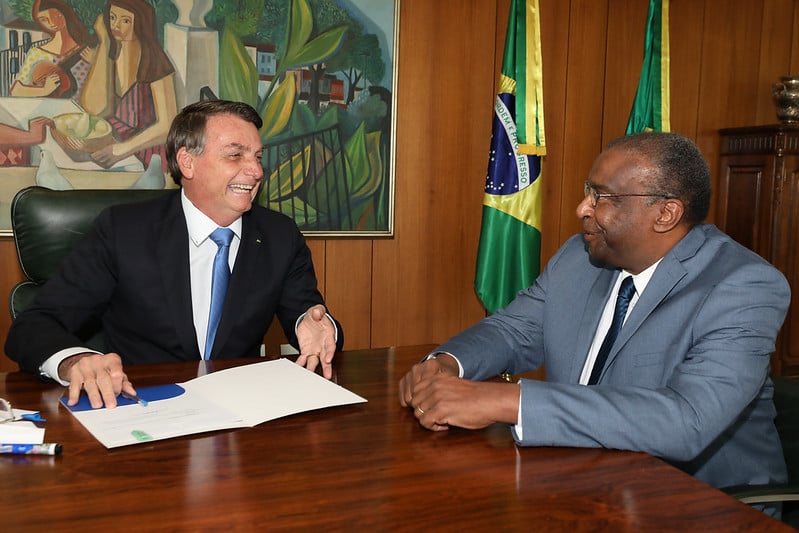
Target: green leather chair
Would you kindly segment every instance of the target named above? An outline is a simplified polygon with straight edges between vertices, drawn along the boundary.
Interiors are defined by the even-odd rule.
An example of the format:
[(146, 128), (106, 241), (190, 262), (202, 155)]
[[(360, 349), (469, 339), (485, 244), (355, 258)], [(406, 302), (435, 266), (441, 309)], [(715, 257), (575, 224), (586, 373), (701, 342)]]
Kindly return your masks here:
[[(56, 272), (65, 256), (87, 231), (99, 213), (108, 206), (149, 200), (169, 191), (162, 189), (54, 190), (37, 186), (33, 186), (20, 190), (14, 197), (11, 207), (11, 221), (17, 253), (22, 270), (27, 279), (12, 287), (9, 299), (9, 306), (12, 320), (31, 303), (42, 285)], [(95, 332), (87, 332), (87, 339), (91, 339), (89, 346), (96, 349), (102, 348), (101, 336), (97, 336)]]

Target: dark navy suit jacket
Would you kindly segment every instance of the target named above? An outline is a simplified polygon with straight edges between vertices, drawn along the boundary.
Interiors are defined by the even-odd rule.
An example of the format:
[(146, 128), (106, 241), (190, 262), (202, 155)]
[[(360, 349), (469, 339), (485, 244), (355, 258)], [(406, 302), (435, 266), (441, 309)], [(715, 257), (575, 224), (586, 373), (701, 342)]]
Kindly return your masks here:
[[(106, 351), (119, 353), (124, 365), (201, 359), (193, 322), (189, 267), (189, 239), (179, 191), (148, 202), (110, 207), (98, 217), (92, 229), (65, 259), (60, 272), (45, 284), (32, 305), (17, 317), (10, 329), (5, 352), (25, 370), (36, 373), (45, 359), (62, 349), (85, 345), (85, 333), (100, 321), (105, 335)], [(258, 357), (264, 335), (276, 314), (289, 341), (296, 346), (295, 320), (312, 305), (325, 303), (318, 289), (310, 252), (300, 231), (290, 217), (254, 205), (242, 218), (242, 235), (211, 357), (216, 358)], [(338, 349), (343, 344), (343, 333), (338, 323)]]

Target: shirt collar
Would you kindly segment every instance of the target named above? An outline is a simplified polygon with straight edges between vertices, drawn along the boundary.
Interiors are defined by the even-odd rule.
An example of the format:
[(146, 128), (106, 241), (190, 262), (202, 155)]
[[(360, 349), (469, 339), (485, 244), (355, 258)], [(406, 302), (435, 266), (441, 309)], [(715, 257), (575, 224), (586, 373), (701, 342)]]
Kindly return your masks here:
[(619, 278), (620, 280), (628, 276), (633, 276), (633, 282), (636, 288), (636, 292), (639, 296), (641, 295), (651, 279), (657, 267), (662, 260), (661, 258), (645, 270), (636, 275), (632, 275), (627, 271), (623, 269)]
[[(191, 202), (185, 195), (185, 191), (181, 188), (181, 202), (185, 218), (190, 239), (195, 246), (200, 246), (209, 236), (213, 231), (219, 227), (216, 223), (196, 207)], [(227, 227), (233, 231), (236, 237), (241, 238), (241, 232), (242, 224), (241, 217), (240, 217)]]

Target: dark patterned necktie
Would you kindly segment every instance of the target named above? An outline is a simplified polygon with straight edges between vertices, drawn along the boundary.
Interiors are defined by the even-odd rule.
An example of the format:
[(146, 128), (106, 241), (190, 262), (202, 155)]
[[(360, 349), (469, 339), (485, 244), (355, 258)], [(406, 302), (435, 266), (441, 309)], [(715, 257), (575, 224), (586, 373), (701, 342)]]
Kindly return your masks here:
[(619, 291), (612, 322), (598, 353), (588, 383), (590, 385), (596, 384), (602, 371), (609, 353), (621, 328), (622, 328), (629, 304), (635, 292), (635, 287), (632, 276), (628, 276), (622, 282)]

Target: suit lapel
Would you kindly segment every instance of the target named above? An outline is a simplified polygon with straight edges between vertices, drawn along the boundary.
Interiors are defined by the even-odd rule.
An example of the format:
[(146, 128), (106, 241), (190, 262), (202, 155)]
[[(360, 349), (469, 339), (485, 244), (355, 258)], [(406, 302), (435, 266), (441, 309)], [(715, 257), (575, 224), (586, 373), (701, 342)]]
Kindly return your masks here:
[(162, 223), (157, 245), (159, 266), (162, 274), (163, 291), (169, 315), (175, 322), (179, 341), (186, 353), (199, 360), (200, 356), (193, 320), (188, 244), (188, 232), (180, 201), (181, 196), (176, 194)]
[(600, 269), (594, 282), (583, 310), (583, 314), (580, 323), (575, 344), (576, 350), (582, 351), (583, 357), (578, 356), (573, 358), (574, 363), (570, 371), (572, 380), (577, 383), (580, 378), (585, 362), (589, 350), (595, 334), (606, 302), (609, 296), (609, 292), (618, 273), (616, 270)]
[(605, 369), (609, 368), (619, 351), (649, 316), (673, 290), (678, 283), (684, 278), (687, 273), (682, 261), (694, 256), (706, 239), (699, 226), (692, 229), (661, 261), (646, 288), (625, 322), (608, 356)]

